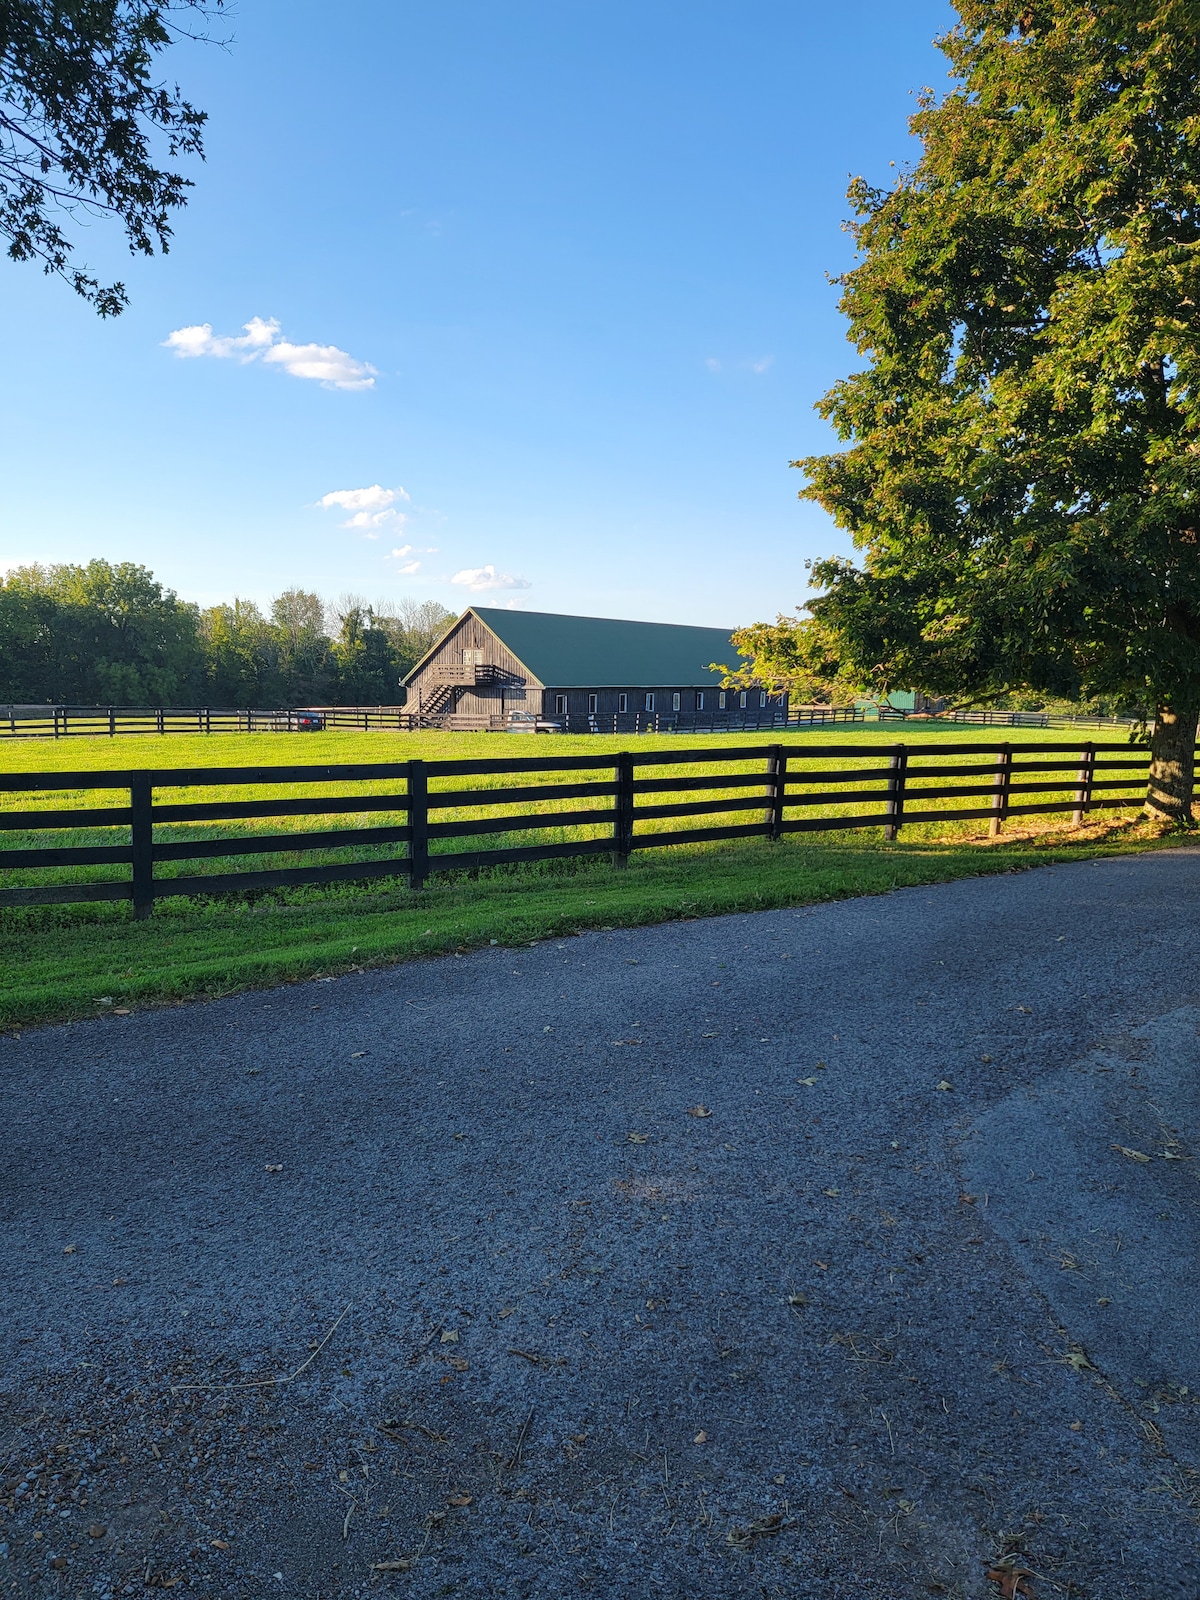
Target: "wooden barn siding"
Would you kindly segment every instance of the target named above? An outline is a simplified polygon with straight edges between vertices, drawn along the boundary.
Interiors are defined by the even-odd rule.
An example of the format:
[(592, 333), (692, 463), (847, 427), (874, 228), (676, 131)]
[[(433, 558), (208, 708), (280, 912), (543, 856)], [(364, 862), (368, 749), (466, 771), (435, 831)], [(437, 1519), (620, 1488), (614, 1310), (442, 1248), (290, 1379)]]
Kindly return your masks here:
[[(506, 688), (505, 704), (525, 705), (536, 710), (536, 693), (531, 693), (525, 701), (520, 700), (519, 688), (528, 678), (526, 669), (506, 648), (493, 632), (472, 614), (462, 618), (441, 643), (408, 687), (408, 707), (415, 710), (419, 697), (422, 705), (428, 705), (441, 686), (431, 681), (430, 669), (440, 664), (460, 664), (463, 650), (482, 650), (484, 664), (493, 666), (515, 681)], [(460, 692), (457, 707), (447, 705), (443, 710), (467, 716), (486, 716), (500, 714), (501, 686), (496, 685)]]
[[(672, 713), (672, 695), (680, 693), (680, 715), (722, 718), (745, 715), (739, 704), (737, 690), (726, 691), (726, 708), (719, 708), (719, 688), (704, 687), (704, 706), (702, 711), (696, 708), (696, 686), (669, 686), (651, 685), (626, 689), (598, 688), (594, 690), (549, 686), (544, 693), (544, 711), (549, 715), (555, 714), (556, 696), (566, 695), (566, 713), (573, 718), (589, 716), (589, 694), (597, 694), (597, 717), (611, 719), (618, 711), (618, 695), (624, 692), (628, 697), (626, 714), (660, 715)], [(748, 691), (747, 711), (758, 711), (758, 691)], [(654, 712), (646, 713), (645, 698), (649, 692), (655, 696)], [(768, 696), (768, 707), (778, 705), (776, 697)]]

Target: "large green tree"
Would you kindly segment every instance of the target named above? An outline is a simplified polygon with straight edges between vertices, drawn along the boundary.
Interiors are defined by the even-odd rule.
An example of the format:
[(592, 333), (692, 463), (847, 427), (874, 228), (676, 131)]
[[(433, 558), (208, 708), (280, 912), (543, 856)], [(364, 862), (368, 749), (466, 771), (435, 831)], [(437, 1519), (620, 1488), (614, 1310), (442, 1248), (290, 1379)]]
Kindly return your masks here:
[(86, 564), (33, 565), (12, 570), (0, 587), (0, 699), (5, 701), (70, 703), (89, 705), (159, 706), (186, 703), (197, 693), (201, 671), (197, 608), (182, 601), (140, 565), (94, 560)]
[(224, 0), (0, 0), (0, 235), (8, 239), (8, 255), (16, 261), (39, 261), (46, 272), (61, 276), (103, 315), (118, 314), (128, 302), (123, 283), (102, 284), (75, 256), (63, 223), (74, 214), (112, 216), (123, 226), (130, 251), (149, 255), (169, 249), (171, 213), (185, 203), (189, 181), (171, 165), (181, 156), (201, 156), (204, 114), (158, 77), (158, 56), (181, 34), (191, 35), (224, 6)]
[(827, 394), (820, 408), (849, 448), (798, 462), (810, 478), (805, 494), (825, 506), (862, 549), (863, 560), (818, 562), (814, 616), (838, 637), (845, 670), (877, 684), (989, 696), (1021, 685), (1063, 695), (1106, 695), (1143, 703), (1155, 713), (1148, 807), (1163, 818), (1190, 820), (1200, 681), (1200, 11), (1198, 0), (958, 0), (959, 24), (940, 42), (958, 82), (941, 101), (925, 96), (911, 124), (923, 154), (891, 187), (851, 186), (860, 263), (842, 279), (842, 306), (865, 365)]

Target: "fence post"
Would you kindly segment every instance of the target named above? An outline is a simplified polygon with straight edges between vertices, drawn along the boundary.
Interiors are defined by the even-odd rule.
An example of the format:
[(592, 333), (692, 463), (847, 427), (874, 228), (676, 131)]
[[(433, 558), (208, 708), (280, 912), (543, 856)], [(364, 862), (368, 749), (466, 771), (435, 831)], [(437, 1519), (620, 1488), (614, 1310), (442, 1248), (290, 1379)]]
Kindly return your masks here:
[(135, 920), (142, 920), (150, 916), (153, 909), (153, 848), (152, 787), (149, 775), (144, 772), (133, 776), (130, 787), (132, 860), (132, 894)]
[(109, 736), (114, 737), (116, 733), (116, 729), (115, 710), (111, 705), (108, 709)]
[(1086, 812), (1090, 804), (1096, 757), (1095, 745), (1089, 742), (1081, 753), (1081, 764), (1077, 777), (1078, 786), (1075, 798), (1075, 808), (1072, 815), (1072, 825), (1076, 827), (1083, 825)]
[(627, 866), (633, 843), (634, 805), (634, 760), (631, 752), (622, 752), (617, 755), (615, 771), (616, 787), (615, 794), (612, 862), (614, 867), (623, 868)]
[(157, 731), (161, 736), (164, 732), (164, 714), (161, 707), (157, 709)]
[(989, 831), (991, 837), (998, 837), (1007, 814), (1012, 762), (1012, 747), (1004, 744), (1001, 748), (996, 765), (996, 786), (992, 804), (993, 813), (990, 823)]
[(767, 786), (768, 804), (763, 820), (769, 828), (769, 836), (772, 841), (778, 841), (782, 836), (783, 830), (787, 759), (781, 746), (771, 746), (768, 751), (766, 782)]
[(426, 763), (420, 760), (411, 760), (408, 764), (408, 817), (410, 832), (409, 852), (410, 864), (410, 887), (415, 890), (423, 889), (429, 872), (428, 827), (428, 789)]
[(903, 822), (905, 781), (908, 755), (904, 744), (893, 745), (889, 766), (889, 774), (886, 805), (886, 820), (884, 830), (885, 842), (895, 842)]

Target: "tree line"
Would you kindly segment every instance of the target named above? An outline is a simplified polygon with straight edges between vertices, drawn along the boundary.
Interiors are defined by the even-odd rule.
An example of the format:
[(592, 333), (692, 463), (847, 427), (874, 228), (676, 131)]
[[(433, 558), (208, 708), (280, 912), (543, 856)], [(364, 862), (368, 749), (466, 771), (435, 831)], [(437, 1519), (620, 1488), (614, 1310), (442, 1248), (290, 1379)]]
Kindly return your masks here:
[(311, 704), (396, 705), (403, 700), (399, 680), (446, 631), (455, 616), (435, 601), (371, 602), (352, 594), (326, 604), (317, 593), (290, 587), (274, 598), (266, 614), (255, 602), (239, 599), (206, 608), (183, 601), (142, 565), (94, 560), (84, 564), (31, 565), (12, 569), (0, 583), (0, 703), (138, 706), (206, 705), (227, 708), (270, 708)]

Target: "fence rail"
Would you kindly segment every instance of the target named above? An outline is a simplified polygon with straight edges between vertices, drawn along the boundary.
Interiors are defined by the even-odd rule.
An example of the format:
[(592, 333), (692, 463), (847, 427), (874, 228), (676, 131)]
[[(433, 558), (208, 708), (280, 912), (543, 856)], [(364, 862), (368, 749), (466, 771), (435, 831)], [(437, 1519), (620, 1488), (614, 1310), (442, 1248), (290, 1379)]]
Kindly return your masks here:
[[(986, 820), (995, 836), (1010, 817), (1070, 812), (1077, 826), (1092, 812), (1139, 805), (1147, 774), (1148, 753), (1124, 744), (934, 745), (754, 746), (738, 748), (624, 751), (618, 754), (289, 766), (0, 774), (0, 884), (0, 907), (129, 899), (138, 918), (149, 915), (157, 899), (398, 876), (419, 890), (433, 873), (567, 857), (609, 855), (619, 867), (637, 850), (709, 841), (882, 827), (886, 840), (915, 824)], [(253, 857), (296, 857), (307, 853), (341, 854), (343, 859), (254, 867)], [(69, 802), (8, 808), (7, 797), (63, 797)], [(120, 876), (78, 877), (88, 867), (127, 868)], [(271, 823), (270, 831), (228, 831), (228, 823)], [(311, 830), (279, 827), (288, 818), (318, 818)], [(50, 842), (67, 829), (88, 834), (81, 842)], [(218, 787), (233, 793), (206, 800), (203, 791)], [(127, 791), (127, 803), (111, 804), (112, 791)], [(367, 792), (323, 792), (350, 785)], [(205, 871), (203, 862), (234, 864)]]
[[(0, 738), (51, 739), (139, 735), (252, 733), (314, 731), (305, 718), (319, 718), (319, 727), (331, 729), (410, 732), (420, 729), (503, 732), (510, 726), (505, 715), (473, 716), (452, 711), (437, 716), (402, 707), (321, 707), (259, 710), (203, 708), (139, 708), (0, 705)], [(724, 712), (633, 712), (604, 715), (566, 714), (546, 719), (571, 734), (732, 733), (824, 726), (865, 721), (864, 708), (851, 706), (733, 707)], [(486, 683), (493, 668), (447, 668), (452, 677), (468, 671)]]

